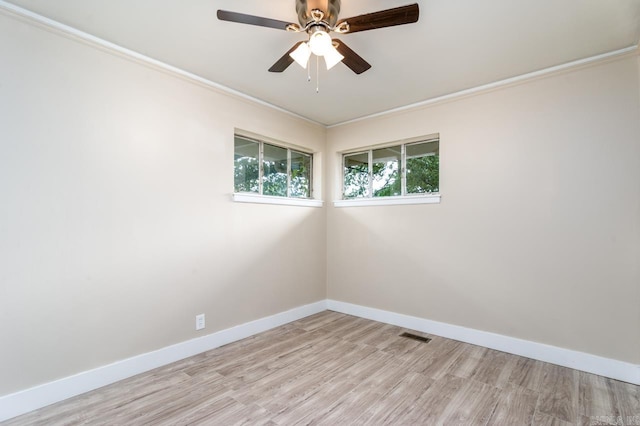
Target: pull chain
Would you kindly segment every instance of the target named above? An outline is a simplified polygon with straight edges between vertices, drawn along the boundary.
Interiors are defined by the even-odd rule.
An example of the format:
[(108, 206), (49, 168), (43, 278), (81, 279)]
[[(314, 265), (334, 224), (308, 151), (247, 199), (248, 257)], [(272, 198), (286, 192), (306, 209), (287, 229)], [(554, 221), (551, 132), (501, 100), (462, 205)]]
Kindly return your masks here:
[[(316, 56), (316, 93), (319, 93), (319, 58), (320, 57)], [(310, 63), (308, 67), (307, 65), (307, 81), (310, 82), (312, 81), (311, 76), (311, 67)]]

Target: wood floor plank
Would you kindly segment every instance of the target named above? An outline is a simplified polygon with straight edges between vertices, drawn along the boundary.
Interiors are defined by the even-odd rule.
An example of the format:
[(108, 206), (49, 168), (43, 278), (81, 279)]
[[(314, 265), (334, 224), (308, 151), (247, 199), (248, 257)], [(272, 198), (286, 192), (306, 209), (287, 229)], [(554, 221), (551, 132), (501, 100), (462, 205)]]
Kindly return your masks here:
[(222, 424), (222, 420), (230, 417), (234, 415), (239, 416), (247, 408), (230, 397), (225, 397), (212, 401), (206, 402), (197, 407), (197, 409), (189, 411), (183, 410), (172, 416), (166, 416), (163, 418), (147, 418), (139, 419), (133, 423), (137, 424), (159, 425), (166, 426), (181, 425), (210, 424), (214, 423)]
[(230, 371), (227, 369), (218, 370), (227, 378), (226, 384), (234, 389), (243, 389), (250, 385), (255, 384), (258, 386), (273, 386), (274, 380), (279, 380), (286, 379), (295, 368), (290, 367), (299, 367), (302, 358), (306, 363), (319, 353), (323, 353), (330, 345), (334, 344), (334, 339), (327, 339), (326, 336), (316, 331), (309, 333), (309, 337), (316, 335), (322, 336), (319, 341), (318, 338), (310, 339), (304, 339), (305, 346), (295, 348), (285, 352), (278, 356), (265, 356), (263, 353), (263, 359), (254, 360), (253, 364), (247, 366), (243, 369), (234, 369)]
[(500, 388), (504, 388), (507, 384), (511, 373), (517, 361), (517, 357), (513, 355), (493, 350), (487, 350), (483, 355), (475, 370), (471, 375), (470, 378), (489, 385)]
[(488, 423), (491, 425), (528, 425), (532, 423), (539, 396), (538, 392), (513, 385), (502, 391), (499, 397), (498, 403)]
[(618, 418), (620, 415), (614, 389), (614, 381), (603, 377), (583, 372), (579, 372), (579, 414), (590, 418), (610, 416)]
[(157, 393), (134, 399), (128, 400), (114, 408), (111, 412), (105, 412), (100, 415), (91, 416), (92, 422), (100, 423), (125, 424), (142, 424), (147, 423), (147, 419), (157, 422), (165, 418), (170, 418), (178, 413), (190, 410), (198, 405), (212, 402), (227, 397), (230, 392), (218, 376), (212, 375), (210, 379), (184, 382), (171, 388), (164, 389)]
[(379, 405), (382, 395), (377, 392), (373, 392), (369, 389), (362, 391), (356, 387), (339, 399), (331, 406), (326, 409), (323, 413), (319, 413), (313, 416), (309, 423), (315, 425), (324, 425), (331, 426), (341, 424), (348, 424), (361, 423), (357, 421), (360, 414), (369, 412)]
[(331, 332), (333, 337), (342, 339), (347, 341), (346, 336), (356, 335), (363, 332), (367, 327), (371, 321), (361, 318), (346, 317), (341, 320), (335, 321), (332, 325)]
[(465, 381), (464, 384), (453, 397), (439, 421), (443, 424), (458, 424), (485, 425), (491, 417), (497, 405), (501, 390), (496, 387), (470, 379)]
[(288, 336), (276, 340), (266, 344), (262, 347), (255, 349), (250, 353), (226, 363), (215, 367), (218, 372), (223, 375), (229, 376), (240, 371), (244, 371), (248, 368), (267, 359), (272, 359), (272, 357), (279, 356), (295, 351), (301, 347), (306, 345), (310, 334), (302, 332), (304, 334)]
[(339, 349), (334, 353), (332, 358), (323, 356), (319, 354), (309, 363), (305, 363), (304, 367), (299, 370), (300, 374), (292, 381), (283, 386), (276, 393), (266, 393), (256, 402), (274, 414), (278, 414), (300, 404), (317, 393), (330, 382), (334, 382), (339, 378), (344, 380), (349, 377), (351, 367), (358, 365), (360, 369), (370, 356), (376, 358), (384, 355), (376, 353), (375, 348), (355, 345), (345, 342), (333, 347)]
[[(409, 373), (402, 378), (397, 384), (386, 393), (382, 395), (381, 389), (377, 389), (378, 403), (374, 404), (366, 409), (362, 409), (354, 421), (357, 423), (384, 424), (403, 424), (403, 419), (416, 404), (418, 400), (436, 381), (419, 373)], [(356, 388), (353, 392), (357, 395), (360, 388)], [(352, 413), (358, 413), (358, 410), (351, 410)]]
[(381, 323), (369, 321), (365, 327), (346, 333), (341, 338), (356, 344), (365, 344), (366, 341), (376, 336), (385, 325)]
[(544, 368), (544, 363), (540, 361), (522, 357), (519, 357), (510, 375), (508, 382), (511, 384), (529, 389), (535, 391), (539, 391), (542, 385), (544, 375), (543, 366)]
[(578, 372), (569, 368), (552, 365), (546, 365), (545, 370), (539, 403), (537, 409), (540, 413), (545, 414), (570, 423), (576, 423), (578, 419)]
[(630, 384), (617, 381), (613, 381), (613, 389), (618, 409), (625, 425), (631, 425), (635, 424), (640, 425), (640, 386)]
[(447, 374), (447, 372), (455, 362), (458, 357), (468, 349), (460, 342), (448, 340), (444, 341), (440, 339), (433, 339), (435, 340), (429, 344), (434, 344), (434, 347), (437, 348), (432, 356), (425, 364), (424, 368), (418, 372), (437, 380)]
[(98, 418), (103, 415), (110, 416), (119, 408), (131, 402), (146, 398), (152, 398), (157, 394), (187, 381), (189, 376), (181, 372), (176, 372), (166, 375), (158, 375), (153, 372), (142, 374), (102, 388), (67, 400), (62, 403), (52, 405), (17, 418), (9, 423), (16, 425), (24, 425), (41, 424), (52, 425), (81, 424), (86, 420)]
[(356, 387), (357, 383), (338, 378), (335, 380), (331, 380), (307, 398), (300, 401), (296, 404), (288, 407), (273, 418), (273, 421), (278, 424), (291, 425), (300, 423), (305, 424), (310, 423), (315, 416), (321, 415), (328, 411), (332, 406)]
[(532, 422), (530, 426), (571, 426), (576, 424), (572, 423), (561, 420), (549, 415), (537, 411)]
[(350, 316), (331, 311), (324, 311), (317, 314), (312, 315), (302, 319), (295, 322), (297, 326), (307, 331), (312, 331), (316, 329), (326, 327), (331, 323), (337, 320), (347, 318)]
[(433, 425), (439, 422), (453, 399), (465, 385), (466, 379), (446, 374), (437, 380), (416, 400), (415, 404), (400, 420), (400, 424), (421, 425)]
[(446, 369), (445, 373), (464, 378), (470, 378), (477, 371), (479, 366), (488, 350), (488, 349), (472, 345), (466, 346), (464, 351), (460, 351), (453, 359)]
[(379, 348), (388, 345), (391, 340), (395, 340), (396, 337), (401, 333), (402, 329), (399, 327), (387, 324), (384, 324), (379, 330), (370, 337), (360, 343)]
[(489, 425), (585, 425), (610, 419), (614, 422), (640, 422), (640, 387), (435, 336), (428, 344), (400, 337), (403, 328), (327, 311), (171, 364), (4, 422), (1, 426), (133, 425), (230, 425), (259, 424), (273, 426), (303, 424), (348, 425), (371, 424), (426, 425), (450, 424)]
[(293, 341), (300, 336), (307, 333), (303, 330), (298, 328), (294, 328), (284, 333), (277, 329), (265, 332), (268, 334), (260, 338), (251, 337), (240, 341), (238, 347), (234, 344), (224, 346), (220, 348), (224, 355), (221, 355), (215, 351), (210, 351), (206, 353), (206, 358), (204, 362), (207, 368), (212, 369), (232, 368), (243, 363), (246, 365), (252, 359), (256, 359), (257, 354), (265, 354), (274, 347), (287, 348), (287, 342)]

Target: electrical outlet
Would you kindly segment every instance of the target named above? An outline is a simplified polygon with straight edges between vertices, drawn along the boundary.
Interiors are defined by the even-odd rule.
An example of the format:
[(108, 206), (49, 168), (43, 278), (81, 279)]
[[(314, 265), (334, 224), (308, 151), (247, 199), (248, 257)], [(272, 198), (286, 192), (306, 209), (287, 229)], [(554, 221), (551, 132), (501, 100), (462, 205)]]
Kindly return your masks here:
[(201, 330), (205, 328), (205, 314), (200, 314), (196, 316), (196, 330)]

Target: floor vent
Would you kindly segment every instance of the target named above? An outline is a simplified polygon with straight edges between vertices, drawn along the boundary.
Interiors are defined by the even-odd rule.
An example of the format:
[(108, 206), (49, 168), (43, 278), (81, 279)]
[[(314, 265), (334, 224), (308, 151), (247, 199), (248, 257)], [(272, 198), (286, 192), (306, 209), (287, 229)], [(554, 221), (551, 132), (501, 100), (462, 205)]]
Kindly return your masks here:
[(400, 337), (403, 337), (411, 339), (425, 343), (427, 343), (431, 341), (431, 339), (421, 336), (410, 333), (405, 332), (401, 334)]

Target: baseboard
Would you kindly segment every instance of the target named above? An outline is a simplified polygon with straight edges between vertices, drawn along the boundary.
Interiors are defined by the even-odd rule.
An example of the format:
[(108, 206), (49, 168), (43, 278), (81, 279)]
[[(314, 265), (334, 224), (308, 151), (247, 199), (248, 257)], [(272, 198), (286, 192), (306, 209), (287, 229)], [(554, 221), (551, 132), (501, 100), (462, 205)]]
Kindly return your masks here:
[(550, 363), (575, 369), (635, 384), (640, 386), (640, 365), (638, 365), (563, 348), (473, 329), (415, 317), (363, 306), (332, 300), (327, 300), (328, 309), (334, 311), (377, 321), (473, 344)]
[(323, 311), (327, 309), (326, 299), (315, 303), (299, 307), (204, 336), (120, 361), (101, 367), (12, 394), (0, 397), (0, 422), (69, 398), (171, 363), (271, 329)]
[(0, 422), (136, 375), (268, 330), (326, 310), (330, 310), (424, 332), (571, 368), (635, 384), (640, 386), (640, 366), (617, 360), (492, 333), (387, 311), (333, 300), (323, 300), (204, 336), (134, 357), (12, 394), (0, 397)]

